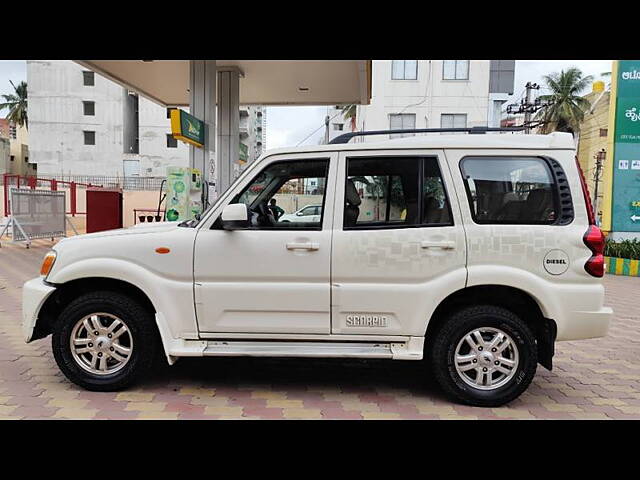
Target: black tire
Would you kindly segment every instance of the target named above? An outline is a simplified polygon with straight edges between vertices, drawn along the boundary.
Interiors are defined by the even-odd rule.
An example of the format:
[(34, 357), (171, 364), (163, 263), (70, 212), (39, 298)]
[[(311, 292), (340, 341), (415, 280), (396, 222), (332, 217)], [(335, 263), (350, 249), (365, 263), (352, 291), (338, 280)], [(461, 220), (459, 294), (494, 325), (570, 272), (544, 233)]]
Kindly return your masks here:
[[(95, 391), (119, 391), (130, 385), (150, 370), (162, 347), (153, 314), (131, 298), (120, 293), (108, 291), (98, 291), (85, 294), (75, 299), (62, 311), (53, 327), (52, 338), (52, 348), (55, 359), (60, 369), (70, 381), (88, 390)], [(130, 331), (134, 346), (129, 360), (120, 370), (111, 374), (97, 375), (83, 369), (72, 356), (70, 345), (70, 337), (76, 323), (85, 316), (98, 312), (102, 312), (114, 315), (123, 321)]]
[[(487, 407), (498, 407), (513, 400), (526, 390), (535, 375), (537, 366), (537, 349), (534, 335), (528, 325), (510, 310), (490, 305), (480, 305), (461, 309), (451, 315), (435, 333), (430, 345), (430, 357), (431, 369), (438, 383), (449, 397), (457, 402), (474, 406)], [(462, 338), (474, 330), (483, 327), (493, 327), (501, 330), (512, 338), (518, 350), (518, 365), (512, 378), (505, 384), (493, 390), (484, 390), (473, 387), (463, 381), (455, 366), (454, 358), (458, 344)]]

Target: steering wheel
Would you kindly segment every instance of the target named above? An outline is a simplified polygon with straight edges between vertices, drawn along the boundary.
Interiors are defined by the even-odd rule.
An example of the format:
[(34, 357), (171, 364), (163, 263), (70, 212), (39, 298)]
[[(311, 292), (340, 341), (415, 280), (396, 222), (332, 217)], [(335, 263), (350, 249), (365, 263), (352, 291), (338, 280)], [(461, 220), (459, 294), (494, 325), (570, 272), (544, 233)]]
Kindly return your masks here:
[(256, 206), (255, 211), (258, 215), (257, 220), (258, 226), (265, 227), (273, 227), (276, 223), (275, 218), (271, 210), (268, 206), (266, 201), (261, 202)]

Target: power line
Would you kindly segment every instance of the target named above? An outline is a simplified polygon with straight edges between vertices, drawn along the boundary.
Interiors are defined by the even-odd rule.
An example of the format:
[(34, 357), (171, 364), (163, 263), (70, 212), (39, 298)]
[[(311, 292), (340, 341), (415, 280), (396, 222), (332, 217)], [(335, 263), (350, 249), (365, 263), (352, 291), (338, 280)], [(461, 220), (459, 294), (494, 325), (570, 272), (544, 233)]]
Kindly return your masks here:
[[(301, 145), (303, 143), (317, 132), (322, 128), (324, 128), (326, 124), (326, 120), (325, 120), (320, 127), (319, 127), (301, 141), (297, 144), (295, 145), (297, 146)], [(340, 111), (330, 118), (329, 121), (330, 121), (337, 116), (343, 112)]]

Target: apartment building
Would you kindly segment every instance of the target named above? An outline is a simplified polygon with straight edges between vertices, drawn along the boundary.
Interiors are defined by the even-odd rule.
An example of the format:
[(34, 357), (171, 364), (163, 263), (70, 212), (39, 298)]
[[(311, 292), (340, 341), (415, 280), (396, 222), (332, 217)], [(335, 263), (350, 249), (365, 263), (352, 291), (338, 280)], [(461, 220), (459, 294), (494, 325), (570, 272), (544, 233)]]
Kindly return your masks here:
[(12, 123), (6, 119), (0, 119), (0, 174), (6, 173), (24, 176), (32, 175), (36, 175), (36, 165), (30, 160), (29, 147), (29, 133), (25, 125), (21, 127)]
[(31, 160), (37, 164), (39, 176), (164, 176), (166, 165), (188, 165), (188, 148), (170, 137), (170, 123), (166, 109), (125, 89), (119, 85), (90, 71), (71, 61), (43, 61), (29, 60), (27, 64), (27, 79), (29, 87), (29, 103), (31, 150)]
[[(372, 96), (370, 105), (357, 106), (356, 130), (373, 130), (431, 128), (458, 128), (480, 126), (500, 126), (501, 107), (513, 92), (515, 61), (495, 60), (374, 60), (372, 75)], [(375, 137), (364, 137), (359, 141), (375, 141)]]
[[(170, 133), (170, 113), (173, 108), (164, 108), (71, 61), (43, 61), (29, 60), (27, 66), (31, 144), (31, 161), (37, 164), (38, 176), (64, 176), (165, 177), (167, 166), (189, 166), (189, 149), (187, 145), (174, 139)], [(260, 155), (265, 148), (266, 112), (261, 106), (242, 106), (240, 114), (240, 155), (235, 173), (240, 173), (243, 164), (248, 164)]]

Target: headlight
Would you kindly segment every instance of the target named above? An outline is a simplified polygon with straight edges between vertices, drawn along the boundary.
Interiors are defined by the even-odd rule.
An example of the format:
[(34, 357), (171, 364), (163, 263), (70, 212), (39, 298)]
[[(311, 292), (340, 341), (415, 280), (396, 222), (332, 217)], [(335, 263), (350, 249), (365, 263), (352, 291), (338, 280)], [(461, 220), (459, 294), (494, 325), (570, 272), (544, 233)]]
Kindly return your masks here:
[(41, 268), (40, 275), (46, 278), (52, 268), (56, 258), (56, 252), (52, 250), (45, 255)]

